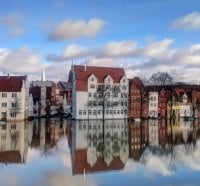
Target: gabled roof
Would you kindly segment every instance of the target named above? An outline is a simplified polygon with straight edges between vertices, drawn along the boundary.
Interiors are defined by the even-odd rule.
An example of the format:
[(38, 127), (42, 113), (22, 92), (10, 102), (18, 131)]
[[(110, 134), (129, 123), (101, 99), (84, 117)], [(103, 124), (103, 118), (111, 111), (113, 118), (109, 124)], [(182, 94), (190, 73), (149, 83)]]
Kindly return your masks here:
[(119, 83), (122, 77), (125, 76), (125, 72), (123, 68), (104, 67), (90, 66), (86, 66), (86, 67), (82, 65), (74, 65), (74, 69), (76, 81), (76, 90), (81, 91), (87, 91), (87, 82), (88, 78), (92, 73), (97, 79), (98, 83), (103, 83), (105, 78), (109, 75), (112, 79), (113, 79), (114, 83)]
[(134, 85), (138, 88), (136, 89), (143, 90), (144, 90), (144, 85), (142, 81), (139, 77), (135, 77), (131, 80), (130, 81), (130, 86), (133, 85)]
[(58, 87), (64, 89), (71, 89), (72, 87), (71, 83), (63, 81), (59, 81), (58, 83)]
[(0, 76), (0, 92), (20, 92), (22, 87), (23, 81), (24, 80), (26, 80), (26, 76)]

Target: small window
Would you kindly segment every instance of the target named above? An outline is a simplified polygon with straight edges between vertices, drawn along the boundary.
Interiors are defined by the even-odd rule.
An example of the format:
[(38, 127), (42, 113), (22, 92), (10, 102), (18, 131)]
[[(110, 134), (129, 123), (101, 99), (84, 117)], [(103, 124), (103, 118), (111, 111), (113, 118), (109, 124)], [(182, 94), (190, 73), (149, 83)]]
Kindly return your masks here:
[(82, 110), (79, 110), (79, 115), (82, 115)]
[(17, 107), (17, 103), (16, 102), (12, 102), (11, 105), (12, 108), (16, 108)]
[(95, 84), (90, 84), (90, 88), (93, 89), (95, 88)]
[(83, 110), (83, 115), (86, 115), (86, 110)]
[(17, 97), (17, 93), (12, 93), (12, 97), (15, 98)]
[(6, 98), (7, 97), (7, 93), (2, 93), (2, 98)]
[(2, 107), (7, 107), (7, 103), (2, 103)]

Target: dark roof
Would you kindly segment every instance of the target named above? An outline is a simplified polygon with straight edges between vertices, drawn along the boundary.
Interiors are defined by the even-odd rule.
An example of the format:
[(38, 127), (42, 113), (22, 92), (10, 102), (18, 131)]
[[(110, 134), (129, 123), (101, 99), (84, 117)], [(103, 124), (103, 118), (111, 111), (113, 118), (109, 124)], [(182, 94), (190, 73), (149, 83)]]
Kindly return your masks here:
[(86, 70), (85, 71), (85, 66), (81, 65), (74, 65), (74, 69), (76, 81), (76, 90), (81, 91), (86, 91), (87, 89), (87, 81), (88, 77), (92, 75), (93, 74), (97, 79), (98, 83), (103, 83), (105, 79), (108, 75), (113, 79), (114, 83), (119, 83), (122, 77), (125, 76), (125, 72), (123, 68), (104, 67), (90, 66), (86, 66)]
[(59, 81), (58, 83), (58, 87), (64, 89), (71, 89), (72, 88), (72, 84), (68, 82), (63, 81)]
[(23, 81), (24, 79), (25, 81), (27, 77), (25, 76), (0, 76), (0, 92), (20, 92), (22, 87)]

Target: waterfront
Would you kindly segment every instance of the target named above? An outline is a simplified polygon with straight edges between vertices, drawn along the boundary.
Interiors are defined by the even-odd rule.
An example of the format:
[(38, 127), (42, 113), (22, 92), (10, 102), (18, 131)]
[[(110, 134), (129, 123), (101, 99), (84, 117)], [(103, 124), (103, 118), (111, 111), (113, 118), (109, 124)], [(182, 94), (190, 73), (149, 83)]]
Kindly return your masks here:
[(129, 123), (123, 120), (107, 120), (103, 123), (97, 120), (89, 121), (65, 121), (61, 122), (58, 120), (45, 121), (44, 119), (39, 121), (37, 120), (27, 123), (9, 123), (0, 126), (1, 139), (0, 166), (0, 184), (7, 186), (24, 186), (28, 185), (32, 186), (41, 185), (47, 186), (62, 185), (157, 185), (197, 185), (200, 181), (199, 175), (200, 167), (200, 121), (185, 121), (181, 120), (172, 122), (164, 120), (147, 120)]

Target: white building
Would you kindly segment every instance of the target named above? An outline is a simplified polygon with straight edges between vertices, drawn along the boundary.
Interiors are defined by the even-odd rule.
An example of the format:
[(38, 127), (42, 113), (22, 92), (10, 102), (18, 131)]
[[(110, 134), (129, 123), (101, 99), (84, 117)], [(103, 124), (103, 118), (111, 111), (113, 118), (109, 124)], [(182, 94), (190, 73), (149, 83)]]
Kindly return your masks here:
[(72, 78), (72, 114), (74, 119), (121, 119), (127, 118), (128, 106), (128, 94), (129, 90), (128, 81), (123, 68), (115, 68), (101, 67), (74, 65), (71, 70)]
[(191, 113), (191, 109), (192, 111), (191, 106), (191, 105), (192, 104), (188, 103), (188, 97), (186, 93), (184, 93), (182, 99), (182, 103), (180, 103), (180, 117), (188, 117), (192, 116)]
[(153, 118), (157, 118), (158, 116), (158, 92), (149, 92), (149, 116)]
[(28, 92), (29, 90), (27, 78), (26, 76), (11, 76), (7, 75), (9, 76), (0, 76), (0, 119), (5, 121), (17, 121), (24, 120), (28, 118), (29, 110), (29, 94)]
[[(82, 120), (78, 121), (78, 119), (73, 126), (72, 135), (72, 164), (74, 174), (79, 173), (85, 169), (86, 172), (94, 172), (110, 170), (121, 169), (124, 167), (128, 159), (129, 154), (128, 135), (128, 124), (126, 120), (115, 120), (117, 121), (110, 120), (106, 120), (104, 124), (99, 120), (94, 120), (90, 121)], [(81, 170), (78, 169), (81, 167)]]
[(7, 122), (6, 124), (2, 125), (0, 125), (0, 162), (6, 163), (24, 163), (26, 162), (28, 147), (28, 135), (26, 126), (24, 121), (20, 121), (22, 122)]

